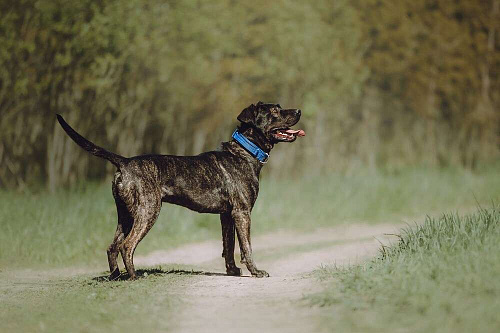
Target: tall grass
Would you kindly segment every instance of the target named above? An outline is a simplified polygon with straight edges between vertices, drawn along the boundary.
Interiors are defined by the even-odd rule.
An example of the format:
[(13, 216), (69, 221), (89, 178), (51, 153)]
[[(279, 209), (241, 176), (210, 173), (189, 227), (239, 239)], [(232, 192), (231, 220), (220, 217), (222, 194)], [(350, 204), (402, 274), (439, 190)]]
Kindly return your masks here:
[(465, 332), (497, 332), (500, 327), (500, 298), (500, 207), (496, 206), (490, 209), (480, 209), (474, 214), (463, 216), (455, 214), (445, 214), (440, 219), (428, 218), (423, 225), (404, 229), (397, 244), (382, 249), (379, 257), (365, 264), (347, 268), (325, 267), (319, 274), (329, 282), (326, 292), (310, 297), (314, 302), (321, 305), (330, 305), (332, 316), (323, 323), (327, 326), (343, 327), (345, 331), (358, 331)]
[[(297, 179), (263, 179), (258, 200), (252, 214), (252, 233), (257, 234), (282, 228), (305, 230), (352, 222), (399, 222), (408, 217), (421, 216), (425, 212), (435, 212), (443, 210), (455, 210), (473, 207), (476, 201), (487, 202), (500, 199), (500, 188), (499, 165), (497, 164), (474, 173), (459, 169), (408, 169), (398, 173), (357, 171), (348, 175), (332, 174), (327, 177), (313, 177)], [(91, 183), (50, 194), (44, 192), (24, 193), (0, 191), (0, 266), (23, 267), (37, 265), (100, 264), (106, 268), (105, 251), (112, 239), (117, 222), (116, 211), (109, 184)], [(179, 245), (183, 243), (220, 238), (220, 223), (217, 215), (198, 214), (181, 207), (164, 204), (160, 217), (151, 231), (138, 247), (138, 254)]]

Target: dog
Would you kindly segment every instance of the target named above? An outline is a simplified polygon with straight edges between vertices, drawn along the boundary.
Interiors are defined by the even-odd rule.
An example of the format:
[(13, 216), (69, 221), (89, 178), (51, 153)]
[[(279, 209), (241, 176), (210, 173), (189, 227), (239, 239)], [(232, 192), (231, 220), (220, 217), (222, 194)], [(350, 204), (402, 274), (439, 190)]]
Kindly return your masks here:
[(117, 259), (120, 252), (130, 279), (136, 279), (136, 274), (133, 262), (133, 254), (138, 244), (146, 235), (157, 219), (163, 202), (180, 205), (197, 212), (219, 214), (222, 228), (223, 252), (227, 275), (240, 276), (242, 272), (240, 268), (236, 266), (234, 257), (235, 231), (240, 245), (241, 259), (253, 277), (269, 277), (268, 272), (258, 269), (253, 259), (250, 235), (251, 212), (257, 198), (259, 189), (259, 174), (275, 144), (282, 142), (294, 142), (298, 137), (306, 135), (304, 131), (291, 129), (301, 118), (301, 109), (284, 109), (278, 104), (258, 102), (242, 110), (237, 119), (240, 123), (229, 142), (223, 142), (218, 150), (206, 152), (196, 156), (152, 155), (144, 155), (127, 158), (103, 149), (83, 137), (67, 124), (61, 116), (57, 115), (59, 123), (72, 140), (91, 154), (108, 160), (117, 167), (112, 183), (112, 191), (117, 209), (118, 223), (114, 238), (107, 250), (111, 281), (120, 276)]

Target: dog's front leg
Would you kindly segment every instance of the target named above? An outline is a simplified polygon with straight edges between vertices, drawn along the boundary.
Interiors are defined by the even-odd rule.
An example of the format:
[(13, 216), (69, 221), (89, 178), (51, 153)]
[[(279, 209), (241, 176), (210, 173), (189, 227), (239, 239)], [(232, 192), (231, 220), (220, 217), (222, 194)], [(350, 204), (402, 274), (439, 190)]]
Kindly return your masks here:
[(230, 214), (220, 214), (222, 230), (223, 247), (223, 251), (222, 255), (225, 259), (225, 263), (227, 275), (234, 276), (241, 276), (241, 269), (236, 266), (234, 258), (235, 236), (235, 224)]
[(240, 211), (233, 212), (232, 216), (234, 220), (237, 234), (240, 246), (243, 252), (242, 254), (245, 259), (245, 263), (252, 276), (259, 277), (269, 277), (269, 275), (266, 271), (257, 269), (252, 257), (252, 252), (250, 240), (250, 226), (251, 224), (250, 213), (245, 211), (244, 212)]

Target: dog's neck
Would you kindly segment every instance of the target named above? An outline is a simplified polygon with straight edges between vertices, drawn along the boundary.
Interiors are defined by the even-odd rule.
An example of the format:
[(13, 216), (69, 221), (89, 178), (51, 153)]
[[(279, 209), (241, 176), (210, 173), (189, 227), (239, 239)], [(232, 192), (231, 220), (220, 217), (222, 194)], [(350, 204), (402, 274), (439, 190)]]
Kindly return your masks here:
[(254, 128), (254, 127), (243, 124), (238, 128), (238, 131), (255, 144), (261, 149), (265, 152), (269, 154), (271, 150), (274, 146), (274, 144), (269, 141), (261, 131)]
[[(252, 166), (252, 169), (256, 172), (256, 176), (258, 177), (262, 168), (265, 165), (244, 148), (234, 139), (230, 141), (222, 143), (220, 149), (225, 150), (242, 157), (248, 161), (248, 165)], [(238, 131), (255, 144), (261, 149), (267, 153), (272, 149), (274, 145), (268, 141), (262, 133), (256, 133), (260, 132), (253, 128), (249, 127), (239, 126)]]

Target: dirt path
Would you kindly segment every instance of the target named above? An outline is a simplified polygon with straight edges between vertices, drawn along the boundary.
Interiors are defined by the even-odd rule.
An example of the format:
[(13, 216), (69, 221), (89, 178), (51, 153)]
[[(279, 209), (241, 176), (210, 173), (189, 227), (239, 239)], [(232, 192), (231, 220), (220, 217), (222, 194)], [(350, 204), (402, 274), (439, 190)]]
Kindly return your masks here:
[(220, 255), (222, 245), (218, 242), (212, 241), (186, 246), (170, 251), (157, 251), (147, 256), (135, 258), (138, 265), (153, 265), (179, 263), (193, 265), (204, 272), (188, 288), (179, 291), (186, 305), (175, 317), (176, 332), (222, 332), (235, 329), (239, 332), (318, 332), (317, 325), (322, 314), (317, 308), (309, 307), (302, 299), (303, 295), (320, 290), (317, 280), (309, 273), (324, 264), (335, 264), (340, 265), (351, 264), (376, 254), (381, 242), (388, 243), (391, 237), (383, 234), (398, 232), (398, 225), (378, 225), (372, 226), (359, 224), (319, 230), (313, 233), (303, 234), (280, 232), (258, 237), (252, 240), (254, 247), (254, 257), (260, 268), (267, 270), (272, 277), (261, 279), (251, 278), (245, 269), (245, 277), (228, 277), (224, 275), (223, 260)]
[(133, 282), (126, 281), (108, 282), (106, 277), (105, 267), (72, 267), (44, 270), (31, 269), (15, 270), (0, 270), (0, 332), (114, 332), (133, 331), (156, 332), (224, 332), (230, 331), (247, 332), (322, 332), (320, 326), (326, 315), (330, 319), (335, 315), (332, 311), (310, 306), (302, 296), (321, 291), (321, 286), (311, 272), (324, 264), (348, 265), (376, 254), (381, 242), (390, 241), (384, 234), (397, 232), (398, 225), (373, 225), (352, 224), (328, 229), (320, 229), (314, 232), (278, 232), (253, 238), (254, 256), (259, 268), (267, 270), (272, 277), (260, 279), (250, 277), (246, 269), (244, 277), (230, 277), (225, 275), (221, 241), (210, 241), (187, 245), (170, 251), (157, 251), (146, 256), (137, 256), (134, 261), (144, 277)]

